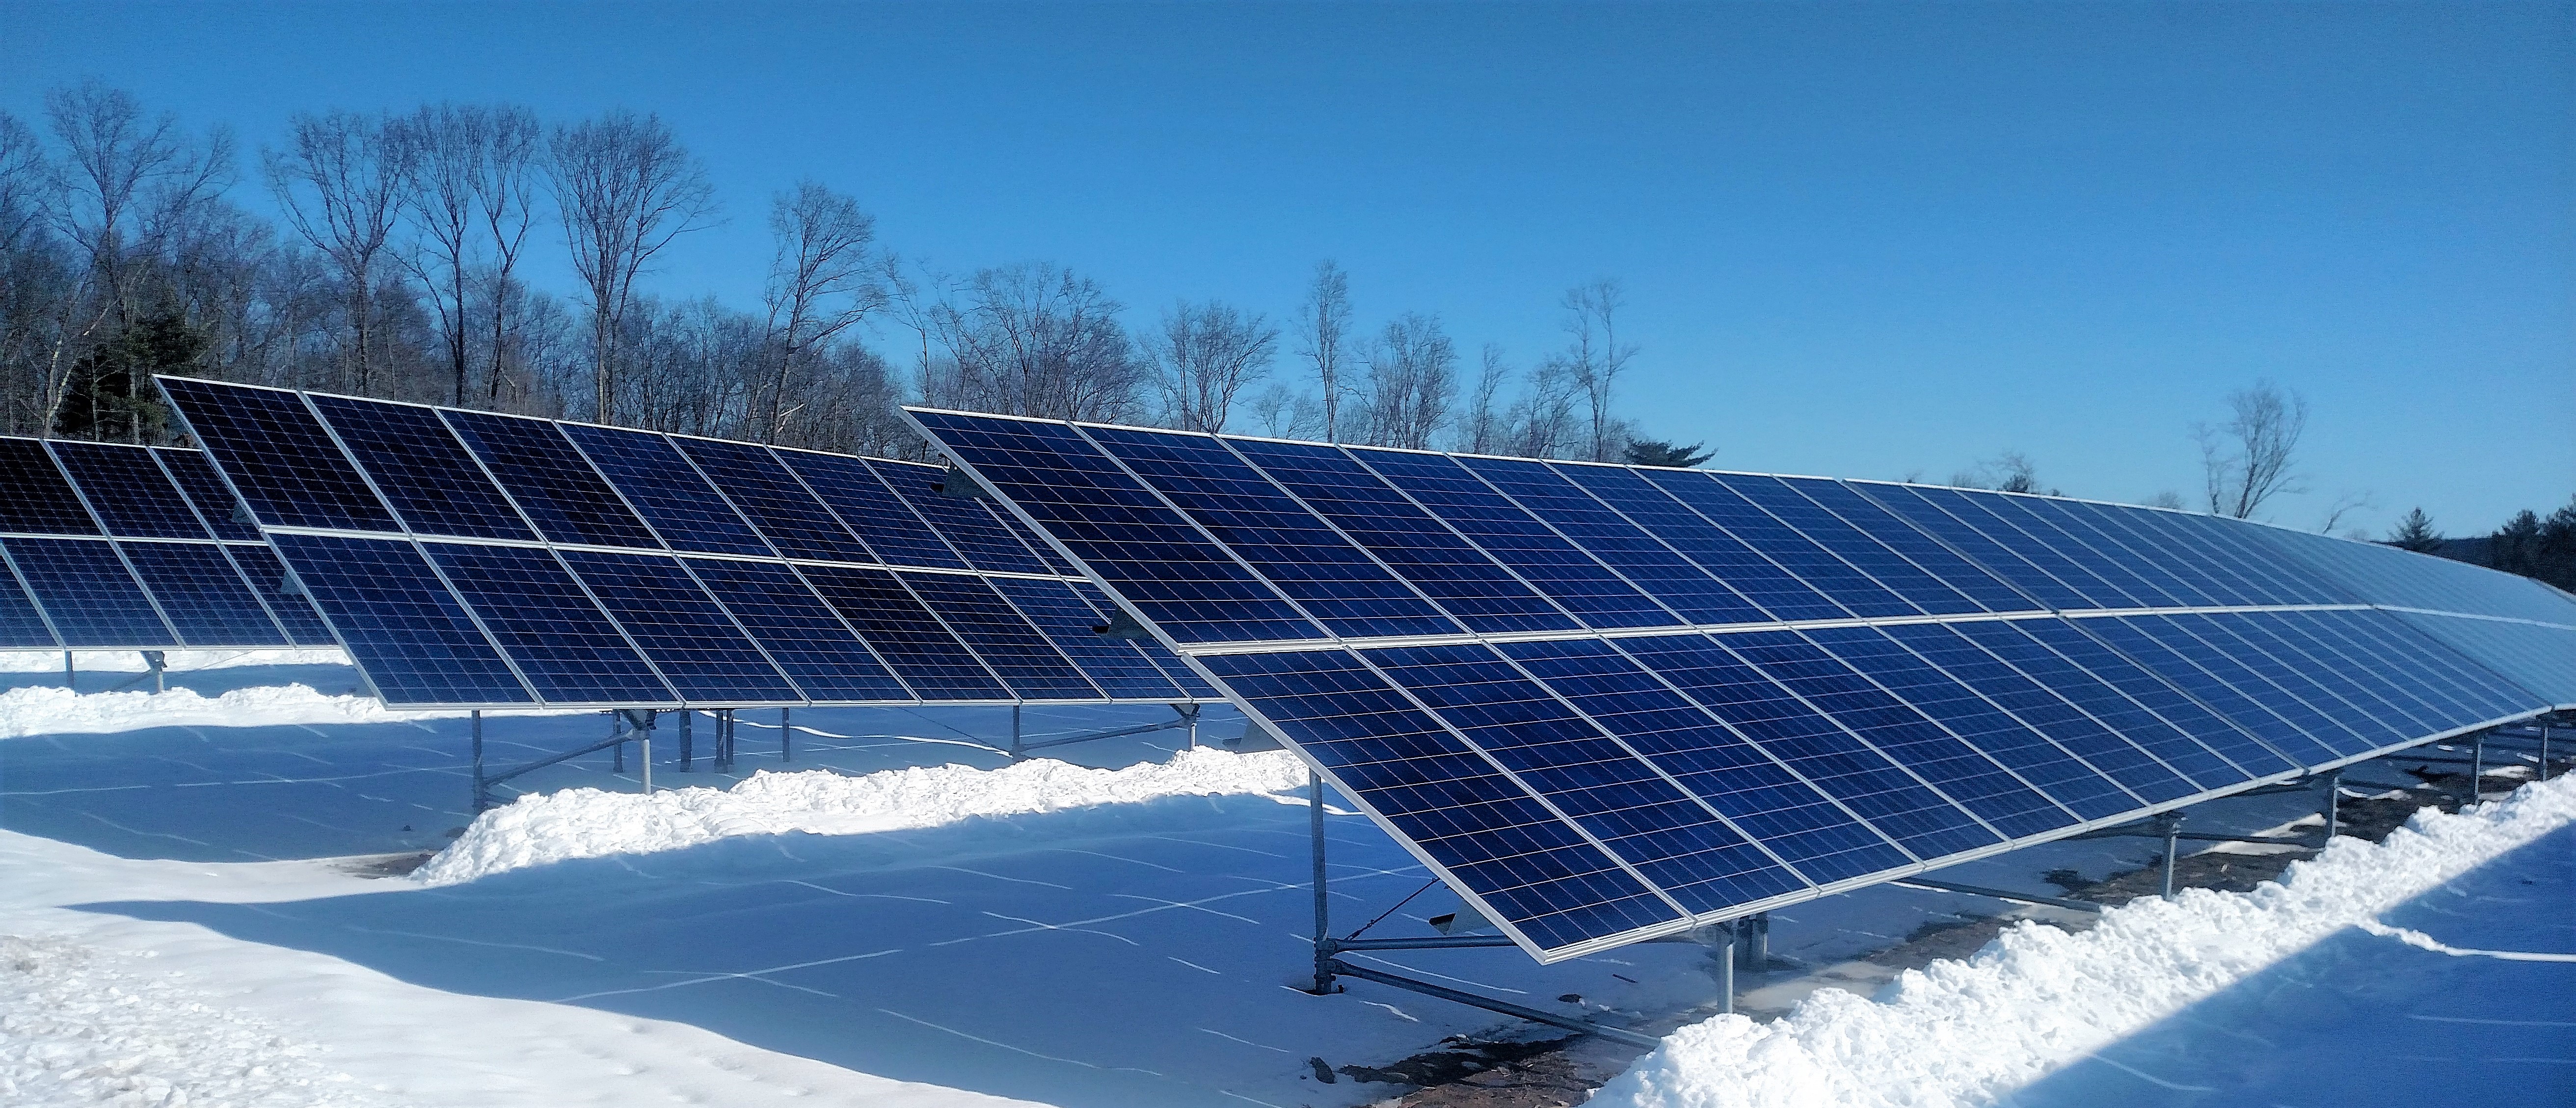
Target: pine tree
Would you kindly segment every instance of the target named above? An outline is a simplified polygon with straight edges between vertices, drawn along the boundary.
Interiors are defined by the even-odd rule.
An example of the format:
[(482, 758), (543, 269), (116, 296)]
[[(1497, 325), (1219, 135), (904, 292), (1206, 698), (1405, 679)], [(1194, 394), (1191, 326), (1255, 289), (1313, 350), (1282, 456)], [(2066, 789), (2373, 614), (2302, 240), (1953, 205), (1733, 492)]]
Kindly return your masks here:
[(2527, 576), (2539, 576), (2541, 526), (2536, 513), (2525, 509), (2491, 535), (2488, 554), (2489, 566), (2502, 571)]
[(1627, 444), (1626, 460), (1629, 464), (1683, 468), (1695, 467), (1709, 460), (1715, 454), (1716, 450), (1704, 450), (1705, 441), (1682, 446), (1669, 441), (1651, 440), (1638, 440)]
[(2423, 553), (2438, 553), (2446, 541), (2434, 527), (2431, 518), (2418, 506), (2400, 520), (2387, 541), (2391, 545), (2401, 549)]
[(2576, 591), (2576, 497), (2571, 497), (2569, 504), (2560, 508), (2539, 525), (2535, 538), (2535, 569), (2532, 575), (2563, 590)]

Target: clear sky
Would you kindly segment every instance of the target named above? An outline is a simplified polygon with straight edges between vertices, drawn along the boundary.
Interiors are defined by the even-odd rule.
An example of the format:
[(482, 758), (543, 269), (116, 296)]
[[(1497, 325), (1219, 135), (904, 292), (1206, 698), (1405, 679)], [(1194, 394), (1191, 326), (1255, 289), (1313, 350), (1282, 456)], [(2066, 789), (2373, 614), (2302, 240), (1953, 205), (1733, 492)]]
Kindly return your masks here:
[[(1497, 341), (1522, 365), (1560, 341), (1555, 301), (1568, 285), (1606, 274), (1630, 288), (1629, 331), (1644, 348), (1621, 403), (1653, 436), (1714, 442), (1725, 468), (1863, 477), (1943, 476), (2012, 447), (2068, 493), (2129, 501), (2199, 487), (2191, 422), (2222, 417), (2225, 393), (2268, 376), (2308, 397), (2310, 496), (2282, 503), (2276, 521), (2310, 528), (2338, 492), (2372, 491), (2371, 530), (2422, 504), (2449, 533), (2484, 533), (2512, 511), (2567, 503), (2576, 474), (2576, 4), (1220, 5), (535, 4), (49, 5), (0, 0), (0, 107), (34, 120), (45, 88), (93, 73), (194, 124), (229, 122), (251, 152), (298, 110), (402, 108), (437, 99), (520, 101), (557, 120), (616, 105), (661, 113), (710, 165), (731, 221), (675, 246), (650, 288), (753, 306), (767, 255), (766, 198), (806, 175), (861, 196), (888, 247), (952, 270), (1046, 258), (1099, 278), (1142, 325), (1176, 297), (1219, 297), (1285, 319), (1317, 259), (1341, 261), (1364, 325), (1408, 309), (1440, 314), (1464, 351)], [(247, 179), (236, 202), (266, 206)]]

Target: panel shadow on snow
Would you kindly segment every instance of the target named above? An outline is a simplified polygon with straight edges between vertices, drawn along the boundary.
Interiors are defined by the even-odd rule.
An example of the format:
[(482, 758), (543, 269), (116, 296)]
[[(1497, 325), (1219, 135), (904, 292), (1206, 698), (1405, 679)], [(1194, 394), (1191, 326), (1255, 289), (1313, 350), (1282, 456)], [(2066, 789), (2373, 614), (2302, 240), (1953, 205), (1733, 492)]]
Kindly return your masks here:
[[(677, 851), (556, 863), (462, 885), (287, 903), (237, 905), (189, 902), (90, 904), (80, 910), (199, 924), (237, 939), (328, 954), (419, 985), (452, 992), (564, 1003), (691, 1024), (755, 1045), (882, 1076), (1074, 1106), (1205, 1105), (1239, 1095), (1274, 1104), (1359, 1104), (1391, 1094), (1389, 1085), (1312, 1083), (1308, 1057), (1375, 1063), (1426, 1048), (1443, 1034), (1492, 1024), (1485, 1014), (1391, 992), (1316, 999), (1290, 987), (1309, 967), (1306, 808), (1266, 796), (1181, 797), (870, 835), (749, 835)], [(1705, 990), (1698, 947), (1668, 946), (1540, 968), (1514, 949), (1443, 951), (1383, 963), (1550, 1007), (1559, 994), (1607, 995), (1621, 988), (1609, 975)], [(1334, 901), (1345, 931), (1421, 886), (1428, 874), (1361, 816), (1330, 819)], [(1419, 921), (1397, 917), (1374, 933), (1420, 932)]]
[[(2017, 1108), (2178, 1108), (2186, 1106), (2285, 1105), (2289, 1106), (2576, 1104), (2576, 961), (2533, 961), (2435, 952), (2348, 927), (2266, 970), (2027, 1086), (2002, 1102)], [(2381, 914), (2382, 924), (2418, 931), (2457, 949), (2576, 955), (2576, 826), (2568, 826)]]

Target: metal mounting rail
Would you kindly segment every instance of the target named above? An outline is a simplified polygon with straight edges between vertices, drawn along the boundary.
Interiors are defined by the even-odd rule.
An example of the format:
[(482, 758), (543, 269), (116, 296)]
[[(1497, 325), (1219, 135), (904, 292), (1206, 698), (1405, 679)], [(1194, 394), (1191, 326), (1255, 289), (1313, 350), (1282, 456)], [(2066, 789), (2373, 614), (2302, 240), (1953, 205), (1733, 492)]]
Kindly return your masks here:
[(2096, 913), (2102, 912), (2106, 906), (2095, 902), (2034, 894), (2026, 894), (1991, 888), (1916, 877), (1909, 877), (1891, 882), (1899, 886), (1988, 897), (2006, 901), (2058, 907)]
[(1661, 1043), (1658, 1038), (1630, 1030), (1612, 1027), (1575, 1017), (1561, 1016), (1541, 1010), (1443, 987), (1435, 984), (1355, 965), (1335, 959), (1329, 962), (1330, 971), (1337, 976), (1348, 976), (1562, 1028), (1645, 1049), (1652, 1049)]

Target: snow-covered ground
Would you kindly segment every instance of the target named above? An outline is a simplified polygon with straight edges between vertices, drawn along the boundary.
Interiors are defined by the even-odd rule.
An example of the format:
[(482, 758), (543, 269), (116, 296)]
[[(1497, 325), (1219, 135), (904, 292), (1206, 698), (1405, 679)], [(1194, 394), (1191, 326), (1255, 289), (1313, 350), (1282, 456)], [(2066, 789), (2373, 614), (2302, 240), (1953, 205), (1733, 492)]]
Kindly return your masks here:
[[(2378, 845), (2347, 838), (2248, 894), (2186, 888), (2171, 900), (2145, 899), (2107, 912), (2097, 927), (2075, 934), (2032, 923), (2008, 930), (1974, 958), (1903, 975), (1874, 1000), (1827, 989), (1769, 1025), (1726, 1015), (1678, 1030), (1590, 1101), (1599, 1108), (1937, 1108), (2006, 1102), (2023, 1105), (2345, 1103), (2491, 1103), (2536, 1094), (2528, 1103), (2564, 1103), (2576, 1075), (2576, 917), (2570, 917), (2570, 854), (2576, 847), (2576, 778), (2559, 778), (2457, 815), (2426, 811)], [(2419, 1088), (2396, 1093), (2401, 1074)]]
[[(1064, 1105), (1359, 1105), (1397, 1091), (1383, 1084), (1316, 1081), (1312, 1064), (1382, 1064), (1508, 1020), (1360, 982), (1330, 999), (1299, 993), (1311, 916), (1302, 774), (1281, 756), (1179, 755), (1177, 730), (1054, 749), (1064, 761), (1006, 768), (1007, 711), (797, 710), (795, 764), (780, 763), (776, 713), (742, 713), (739, 773), (710, 775), (702, 724), (695, 774), (678, 774), (670, 720), (656, 738), (656, 785), (703, 786), (644, 797), (604, 750), (520, 779), (536, 796), (469, 821), (465, 720), (365, 713), (349, 669), (326, 658), (282, 656), (261, 664), (173, 672), (161, 696), (110, 691), (136, 674), (83, 660), (78, 700), (59, 700), (60, 670), (0, 673), (0, 705), (20, 705), (19, 737), (0, 741), (0, 935), (15, 936), (0, 965), (0, 1104), (90, 1103), (119, 1090), (144, 1103), (360, 1104), (497, 1105), (767, 1104), (787, 1098), (920, 1107), (1030, 1101)], [(1650, 944), (1542, 968), (1512, 949), (1384, 954), (1385, 967), (1563, 1011), (1682, 1006), (1708, 999), (1707, 954), (1686, 944)], [(1896, 942), (1921, 925), (2000, 910), (1976, 898), (1880, 887), (1775, 913), (1774, 952), (1827, 963)], [(1327, 805), (1335, 929), (1345, 934), (1425, 886), (1427, 874), (1365, 819)], [(1953, 880), (2045, 892), (2054, 868), (2094, 877), (2144, 861), (2149, 840), (2064, 843), (1953, 869)], [(487, 716), (485, 744), (496, 768), (572, 748), (608, 734), (605, 716)], [(2315, 798), (2276, 796), (2204, 805), (2192, 826), (2252, 830), (2298, 818)], [(1162, 708), (1029, 710), (1028, 739), (1171, 718)], [(368, 877), (348, 858), (450, 846), (422, 879)], [(1431, 888), (1369, 933), (1413, 934), (1456, 901)], [(1240, 721), (1212, 707), (1205, 733), (1230, 736)], [(2419, 928), (2457, 946), (2470, 932)]]

